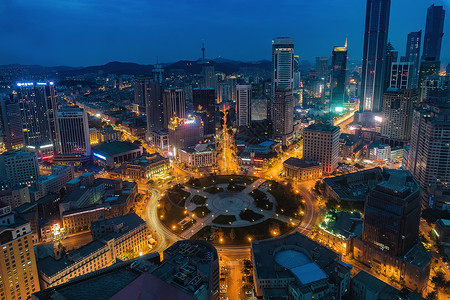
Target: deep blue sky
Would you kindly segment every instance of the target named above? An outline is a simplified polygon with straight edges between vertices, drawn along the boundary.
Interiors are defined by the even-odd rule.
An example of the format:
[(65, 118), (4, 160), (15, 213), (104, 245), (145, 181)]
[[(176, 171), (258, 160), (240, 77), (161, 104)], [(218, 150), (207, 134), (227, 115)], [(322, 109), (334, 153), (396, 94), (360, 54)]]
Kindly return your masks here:
[[(0, 64), (20, 63), (27, 64), (83, 66), (101, 64), (114, 60), (147, 64), (153, 64), (158, 56), (162, 62), (171, 62), (183, 59), (198, 59), (201, 55), (201, 40), (205, 40), (207, 58), (221, 57), (248, 61), (264, 59), (270, 59), (271, 39), (278, 36), (290, 36), (295, 38), (295, 50), (301, 59), (313, 60), (314, 56), (329, 56), (333, 45), (343, 45), (347, 35), (349, 46), (349, 59), (361, 59), (362, 53), (365, 10), (366, 0), (227, 0), (223, 1), (213, 0), (0, 0)], [(450, 63), (450, 0), (392, 0), (389, 38), (400, 55), (404, 55), (407, 33), (425, 28), (426, 8), (432, 4), (444, 5), (447, 12), (441, 58), (442, 63)]]

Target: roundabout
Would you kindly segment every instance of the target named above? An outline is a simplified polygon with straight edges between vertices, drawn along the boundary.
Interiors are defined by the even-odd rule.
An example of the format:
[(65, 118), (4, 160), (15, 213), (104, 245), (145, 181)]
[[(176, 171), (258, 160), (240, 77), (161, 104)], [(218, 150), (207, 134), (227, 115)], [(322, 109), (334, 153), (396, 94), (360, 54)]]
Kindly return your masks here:
[(183, 239), (205, 239), (218, 246), (230, 246), (247, 245), (252, 241), (283, 235), (292, 231), (299, 226), (303, 218), (304, 212), (304, 202), (301, 196), (289, 185), (254, 177), (242, 176), (228, 176), (221, 175), (212, 177), (197, 179), (182, 185), (177, 185), (166, 192), (158, 205), (158, 213), (160, 220), (167, 228)]

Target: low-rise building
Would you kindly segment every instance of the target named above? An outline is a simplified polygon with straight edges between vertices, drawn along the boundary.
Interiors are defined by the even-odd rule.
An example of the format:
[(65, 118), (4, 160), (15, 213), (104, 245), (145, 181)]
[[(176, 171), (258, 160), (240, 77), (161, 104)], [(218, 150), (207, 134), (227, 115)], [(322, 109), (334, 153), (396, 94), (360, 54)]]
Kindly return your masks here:
[(124, 179), (147, 180), (156, 175), (169, 169), (170, 165), (169, 159), (162, 156), (157, 153), (153, 154), (139, 157), (133, 160), (123, 163), (121, 167), (121, 174)]
[(98, 270), (107, 266), (116, 261), (117, 257), (127, 252), (133, 252), (138, 255), (140, 251), (144, 251), (148, 246), (147, 242), (150, 232), (145, 221), (133, 213), (116, 218), (111, 220), (94, 222), (95, 232), (95, 239), (91, 242), (61, 257), (60, 249), (54, 249), (55, 254), (38, 260), (37, 265), (41, 288), (44, 289), (62, 284), (76, 277)]
[(130, 160), (140, 156), (143, 154), (143, 146), (139, 145), (125, 141), (112, 141), (99, 144), (93, 147), (93, 151), (94, 161), (101, 165), (106, 166), (110, 168), (115, 168), (119, 166), (123, 163)]
[(369, 160), (376, 161), (389, 161), (391, 158), (391, 147), (388, 145), (381, 144), (378, 142), (373, 142), (368, 148), (367, 153), (367, 157)]
[(339, 212), (333, 209), (326, 213), (325, 219), (319, 226), (318, 239), (322, 244), (344, 255), (351, 253), (353, 245), (352, 242), (354, 237), (360, 237), (362, 233), (363, 221), (361, 214), (358, 212)]
[(20, 186), (16, 186), (10, 189), (4, 190), (0, 190), (0, 207), (3, 206), (9, 206), (13, 209), (25, 203), (30, 203), (30, 195), (28, 186), (24, 185)]
[(343, 263), (341, 259), (341, 255), (299, 233), (295, 233), (275, 238), (260, 241), (252, 242), (251, 253), (254, 268), (253, 275), (257, 298), (270, 299), (271, 295), (277, 295), (282, 299), (340, 299), (350, 291), (350, 280), (351, 266)]
[(148, 135), (148, 140), (150, 145), (154, 146), (162, 152), (166, 152), (168, 150), (169, 144), (169, 136), (167, 131), (151, 131)]
[(66, 183), (74, 178), (74, 170), (72, 166), (62, 165), (58, 165), (52, 169), (52, 174), (48, 176), (40, 176), (39, 180), (34, 184), (30, 191), (30, 197), (32, 201), (36, 201), (50, 193), (58, 193), (64, 187)]
[(436, 223), (435, 230), (439, 243), (444, 246), (450, 246), (450, 220), (446, 219), (438, 219)]
[(179, 161), (183, 164), (189, 168), (197, 168), (212, 167), (216, 166), (217, 162), (217, 155), (215, 143), (209, 143), (205, 144), (198, 144), (194, 147), (190, 148), (181, 148), (178, 153), (179, 155)]
[(132, 299), (162, 299), (199, 300), (216, 300), (220, 299), (219, 288), (219, 267), (217, 251), (211, 244), (200, 240), (184, 240), (176, 243), (163, 252), (164, 260), (160, 262), (160, 257), (157, 252), (126, 261), (117, 263), (113, 265), (71, 280), (65, 283), (33, 294), (32, 300), (49, 300), (57, 298), (70, 300), (83, 299), (111, 300)]
[(100, 216), (107, 219), (123, 215), (129, 213), (131, 208), (138, 193), (137, 184), (133, 182), (123, 181), (119, 179), (114, 180), (99, 178), (94, 181), (93, 187), (81, 187), (67, 195), (67, 196), (60, 205), (60, 213), (63, 226), (68, 233), (83, 230), (89, 230), (91, 222), (97, 221)]
[(368, 191), (377, 184), (383, 180), (382, 169), (378, 167), (375, 168), (361, 171), (339, 176), (331, 177), (323, 179), (323, 182), (325, 186), (325, 198), (333, 198), (340, 201), (357, 201), (364, 202), (366, 198)]
[(426, 299), (419, 295), (406, 289), (399, 290), (362, 270), (352, 278), (351, 283), (351, 299), (356, 300), (370, 300), (374, 299), (395, 300), (401, 299), (404, 300), (419, 300)]
[(284, 171), (285, 173), (285, 177), (292, 180), (297, 181), (313, 180), (318, 178), (322, 176), (322, 169), (323, 169), (321, 164), (317, 162), (307, 161), (293, 157), (291, 157), (283, 162)]

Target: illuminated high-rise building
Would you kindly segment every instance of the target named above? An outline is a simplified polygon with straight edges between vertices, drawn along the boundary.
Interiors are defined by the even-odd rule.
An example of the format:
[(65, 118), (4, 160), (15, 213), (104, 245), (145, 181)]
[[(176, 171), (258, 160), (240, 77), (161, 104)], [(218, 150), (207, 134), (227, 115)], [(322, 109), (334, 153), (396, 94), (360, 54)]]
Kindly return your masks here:
[(40, 290), (39, 279), (36, 265), (36, 261), (33, 246), (31, 226), (29, 222), (16, 215), (12, 212), (10, 206), (0, 208), (0, 249), (1, 253), (0, 258), (0, 299), (11, 300), (30, 299), (31, 294)]
[(170, 149), (173, 155), (177, 157), (179, 148), (192, 147), (202, 142), (204, 134), (203, 131), (203, 123), (200, 117), (196, 116), (188, 118), (183, 118), (173, 117), (170, 122), (168, 128), (168, 141)]
[(243, 126), (251, 126), (251, 115), (252, 89), (252, 85), (237, 85), (236, 89), (237, 93), (236, 100), (237, 98), (236, 105), (236, 122), (238, 127)]
[(160, 82), (149, 82), (145, 84), (145, 100), (146, 115), (147, 127), (147, 132), (156, 131), (165, 129), (164, 125), (163, 104), (163, 91)]
[(217, 83), (217, 77), (215, 73), (215, 67), (212, 65), (204, 64), (202, 67), (202, 87), (205, 88), (214, 88), (215, 90)]
[(87, 113), (84, 109), (74, 106), (67, 107), (63, 107), (57, 110), (56, 113), (58, 128), (59, 143), (57, 148), (59, 154), (67, 157), (71, 156), (75, 157), (86, 158), (90, 157), (91, 153), (88, 119)]
[(312, 124), (304, 129), (303, 136), (303, 159), (309, 161), (320, 162), (323, 167), (323, 172), (327, 174), (332, 174), (338, 166), (339, 144), (340, 128), (336, 126), (332, 126), (324, 124)]
[(316, 57), (315, 60), (315, 67), (317, 74), (317, 76), (325, 81), (326, 81), (327, 77), (328, 77), (329, 69), (328, 63), (329, 59), (328, 57)]
[(332, 57), (332, 61), (331, 78), (332, 78), (331, 85), (331, 92), (330, 111), (335, 111), (339, 112), (343, 110), (343, 106), (345, 98), (345, 87), (346, 75), (347, 53), (347, 40), (344, 47), (339, 47), (337, 46), (333, 47)]
[(180, 118), (185, 118), (186, 114), (186, 106), (185, 93), (184, 89), (180, 88), (170, 88), (164, 89), (163, 96), (163, 102), (164, 128), (167, 128), (170, 122), (171, 118), (177, 117)]
[(287, 37), (280, 37), (272, 40), (272, 89), (271, 102), (268, 106), (268, 118), (273, 120), (274, 116), (272, 116), (273, 104), (276, 92), (279, 89), (283, 90), (288, 88), (292, 92), (294, 85), (294, 39)]
[(27, 148), (34, 149), (40, 157), (40, 153), (52, 152), (57, 142), (56, 125), (56, 110), (57, 108), (55, 87), (53, 82), (19, 82), (16, 84), (17, 98), (20, 106), (21, 112), (24, 135), (25, 144)]
[(423, 54), (423, 59), (433, 61), (440, 61), (440, 56), (443, 33), (444, 22), (445, 18), (445, 11), (442, 6), (436, 6), (433, 4), (428, 8), (427, 12), (426, 25), (424, 37)]
[(410, 78), (411, 82), (410, 86), (413, 88), (418, 88), (418, 79), (419, 73), (418, 75), (420, 64), (420, 58), (421, 40), (422, 30), (418, 31), (409, 33), (407, 37), (406, 54), (406, 61), (411, 63)]
[(386, 47), (387, 45), (388, 32), (391, 0), (367, 0), (365, 27), (364, 43), (362, 67), (361, 93), (360, 100), (360, 112), (377, 112), (381, 111), (382, 105), (382, 97), (384, 85)]
[(389, 88), (384, 94), (382, 116), (382, 128), (381, 133), (382, 137), (386, 138), (392, 141), (392, 146), (401, 145), (408, 142), (411, 137), (412, 118), (414, 106), (414, 104), (418, 102), (418, 96), (415, 90), (407, 90), (403, 89)]
[(25, 152), (17, 150), (4, 152), (0, 156), (0, 182), (5, 180), (8, 188), (13, 188), (17, 186), (25, 185), (30, 186), (37, 182), (40, 174), (38, 162), (35, 153)]
[(391, 72), (393, 63), (396, 63), (398, 58), (398, 51), (395, 51), (395, 49), (390, 42), (389, 42), (386, 47), (385, 66), (384, 82), (383, 91), (384, 93), (390, 86), (391, 76)]
[(394, 62), (391, 66), (391, 73), (389, 77), (388, 76), (389, 82), (389, 88), (404, 89), (408, 89), (413, 88), (412, 81), (411, 83), (412, 76), (412, 72), (413, 64), (409, 62)]
[(0, 127), (3, 129), (1, 133), (3, 138), (4, 145), (7, 150), (19, 149), (25, 146), (24, 136), (22, 123), (20, 106), (16, 99), (13, 98), (12, 95), (0, 95)]
[(154, 64), (154, 69), (152, 71), (154, 75), (154, 81), (157, 82), (162, 83), (164, 70), (158, 60), (157, 58), (157, 61), (155, 65)]
[(385, 174), (386, 180), (380, 183), (370, 190), (365, 205), (365, 210), (362, 239), (366, 243), (387, 252), (392, 256), (401, 256), (410, 250), (417, 241), (419, 232), (420, 214), (420, 191), (418, 183), (408, 171), (402, 170), (385, 170)]
[(215, 125), (216, 109), (216, 105), (215, 88), (204, 88), (200, 89), (195, 87), (193, 90), (193, 110), (194, 114), (198, 116), (202, 119), (204, 127), (204, 136), (211, 136), (215, 135)]

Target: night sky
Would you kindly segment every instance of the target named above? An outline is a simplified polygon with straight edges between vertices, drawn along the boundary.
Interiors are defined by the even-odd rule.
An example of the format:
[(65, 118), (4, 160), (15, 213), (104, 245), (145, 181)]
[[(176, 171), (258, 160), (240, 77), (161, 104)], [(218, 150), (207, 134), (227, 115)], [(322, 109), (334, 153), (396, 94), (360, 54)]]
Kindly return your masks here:
[[(102, 64), (112, 61), (134, 62), (153, 65), (158, 55), (161, 62), (172, 62), (182, 59), (194, 60), (201, 56), (201, 41), (205, 40), (207, 58), (220, 56), (230, 59), (252, 61), (270, 58), (272, 37), (289, 36), (295, 38), (295, 49), (300, 58), (313, 61), (314, 56), (329, 56), (334, 45), (342, 46), (348, 35), (348, 55), (350, 59), (361, 59), (362, 55), (365, 11), (366, 0), (260, 0), (256, 1), (234, 0), (217, 1), (213, 0), (0, 0), (0, 34), (2, 42), (0, 49), (0, 64), (20, 63), (25, 64), (84, 66)], [(404, 55), (407, 33), (425, 28), (426, 10), (431, 4), (444, 5), (446, 13), (441, 61), (446, 64), (450, 61), (450, 0), (392, 0), (389, 38), (400, 55)]]

